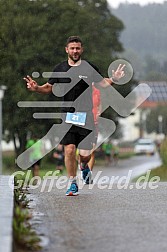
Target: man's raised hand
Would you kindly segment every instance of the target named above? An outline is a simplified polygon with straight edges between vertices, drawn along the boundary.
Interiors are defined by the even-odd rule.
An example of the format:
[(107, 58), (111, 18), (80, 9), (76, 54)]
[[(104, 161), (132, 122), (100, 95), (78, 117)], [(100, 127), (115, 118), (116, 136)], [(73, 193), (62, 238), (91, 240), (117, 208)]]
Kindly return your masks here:
[(30, 76), (27, 75), (25, 78), (23, 78), (27, 83), (27, 88), (31, 91), (37, 91), (38, 86), (37, 82), (33, 80)]
[(118, 68), (115, 70), (117, 71), (113, 70), (112, 71), (112, 78), (115, 83), (116, 80), (116, 82), (120, 80), (121, 78), (125, 76), (124, 67), (125, 69), (125, 64), (119, 64)]

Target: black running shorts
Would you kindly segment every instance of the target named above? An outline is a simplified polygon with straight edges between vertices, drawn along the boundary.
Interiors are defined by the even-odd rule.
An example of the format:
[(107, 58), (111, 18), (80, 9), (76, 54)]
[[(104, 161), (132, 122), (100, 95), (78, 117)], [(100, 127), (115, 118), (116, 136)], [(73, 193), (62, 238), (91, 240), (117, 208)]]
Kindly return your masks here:
[(84, 129), (84, 128), (73, 125), (69, 131), (66, 134), (60, 143), (64, 145), (74, 144), (76, 147), (77, 148), (84, 150), (91, 150), (93, 148), (94, 138), (94, 132), (92, 130)]

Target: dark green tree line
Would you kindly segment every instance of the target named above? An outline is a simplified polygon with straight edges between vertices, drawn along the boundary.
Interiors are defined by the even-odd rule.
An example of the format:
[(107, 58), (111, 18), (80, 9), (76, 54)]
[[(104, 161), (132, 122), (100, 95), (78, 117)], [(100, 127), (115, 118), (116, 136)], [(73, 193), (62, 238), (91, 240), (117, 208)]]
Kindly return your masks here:
[(39, 112), (41, 109), (23, 108), (18, 108), (17, 103), (21, 101), (48, 100), (49, 96), (43, 96), (28, 92), (23, 77), (34, 72), (39, 72), (40, 76), (37, 80), (40, 85), (44, 83), (48, 80), (41, 78), (42, 72), (51, 71), (57, 63), (65, 59), (66, 57), (64, 50), (66, 38), (72, 35), (79, 35), (83, 39), (85, 50), (84, 57), (98, 66), (103, 74), (106, 75), (108, 67), (112, 60), (115, 59), (115, 55), (123, 50), (123, 48), (119, 40), (120, 33), (123, 29), (123, 23), (109, 11), (106, 0), (69, 0), (65, 1), (57, 0), (36, 0), (32, 1), (26, 0), (0, 0), (0, 51), (1, 55), (0, 60), (0, 83), (7, 86), (3, 103), (3, 122), (4, 138), (7, 140), (13, 140), (15, 144), (16, 156), (24, 150), (27, 136), (30, 132), (34, 132), (39, 138), (46, 134), (50, 126), (51, 122), (44, 120), (37, 120), (33, 119), (32, 115), (34, 111)]

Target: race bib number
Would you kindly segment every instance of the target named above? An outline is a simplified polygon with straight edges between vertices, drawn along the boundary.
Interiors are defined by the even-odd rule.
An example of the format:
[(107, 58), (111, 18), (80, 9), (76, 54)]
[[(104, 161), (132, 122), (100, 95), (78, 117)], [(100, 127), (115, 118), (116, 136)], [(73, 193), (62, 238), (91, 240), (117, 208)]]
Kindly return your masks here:
[(84, 126), (86, 122), (86, 112), (79, 112), (71, 113), (67, 112), (66, 118), (65, 122), (67, 123), (71, 123), (72, 124)]

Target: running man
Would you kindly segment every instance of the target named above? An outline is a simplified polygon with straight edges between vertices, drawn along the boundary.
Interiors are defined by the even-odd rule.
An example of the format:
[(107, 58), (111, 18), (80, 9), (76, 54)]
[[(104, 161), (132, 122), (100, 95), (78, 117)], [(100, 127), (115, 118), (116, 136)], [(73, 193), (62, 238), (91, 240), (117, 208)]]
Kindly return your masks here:
[(34, 135), (34, 137), (28, 140), (26, 145), (26, 149), (27, 149), (33, 146), (31, 153), (29, 153), (29, 159), (32, 164), (33, 164), (32, 167), (32, 173), (33, 177), (38, 176), (39, 176), (40, 165), (41, 163), (41, 159), (43, 156), (43, 144), (41, 140), (38, 140)]
[[(77, 168), (76, 159), (76, 149), (78, 146), (79, 152), (79, 156), (81, 163), (81, 169), (87, 171), (84, 173), (85, 178), (89, 178), (90, 170), (88, 164), (91, 157), (91, 150), (93, 149), (94, 127), (94, 123), (92, 110), (93, 106), (92, 101), (92, 85), (93, 81), (97, 86), (107, 87), (113, 83), (113, 78), (106, 78), (98, 77), (101, 75), (94, 75), (94, 71), (88, 71), (85, 77), (85, 72), (81, 73), (82, 67), (84, 61), (81, 60), (81, 56), (83, 52), (83, 45), (80, 37), (76, 36), (72, 36), (67, 39), (67, 42), (65, 48), (68, 58), (67, 60), (59, 64), (54, 68), (53, 72), (66, 72), (73, 67), (77, 73), (80, 80), (69, 92), (64, 95), (64, 101), (75, 101), (80, 95), (79, 102), (75, 105), (76, 112), (78, 112), (85, 124), (83, 127), (72, 124), (71, 123), (71, 127), (60, 143), (64, 145), (65, 157), (65, 164), (70, 182), (70, 186), (65, 194), (68, 196), (73, 196), (78, 195), (78, 187), (76, 179)], [(61, 83), (60, 79), (52, 77), (48, 80), (48, 82), (42, 85), (38, 85), (36, 81), (29, 76), (28, 76), (23, 79), (27, 82), (27, 88), (31, 91), (39, 93), (46, 94), (52, 93), (52, 88), (54, 84)], [(124, 69), (125, 65), (120, 64), (116, 70), (112, 72), (114, 80), (118, 80), (124, 76)], [(76, 116), (72, 107), (70, 108), (63, 108), (62, 112), (67, 114), (66, 119), (70, 117)], [(92, 68), (96, 70), (96, 72), (100, 73), (97, 67), (89, 62)], [(89, 88), (87, 83), (84, 81), (84, 77), (90, 83)]]
[[(91, 153), (91, 157), (88, 163), (88, 166), (90, 170), (92, 176), (92, 173), (95, 162), (95, 152), (94, 150), (96, 146), (98, 135), (98, 119), (101, 113), (101, 97), (100, 90), (95, 87), (94, 83), (93, 82), (92, 91), (93, 107), (93, 112), (95, 128), (94, 133), (95, 134), (94, 137), (93, 148), (93, 152)], [(93, 181), (90, 175), (91, 183), (93, 183)], [(89, 183), (90, 182), (86, 180), (85, 183)]]
[(103, 143), (102, 148), (104, 152), (105, 156), (105, 165), (108, 166), (111, 164), (112, 159), (112, 155), (113, 145), (111, 141), (109, 140), (106, 141), (108, 142)]

